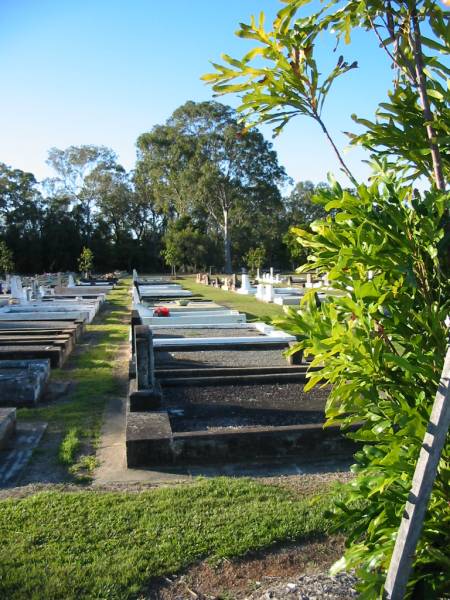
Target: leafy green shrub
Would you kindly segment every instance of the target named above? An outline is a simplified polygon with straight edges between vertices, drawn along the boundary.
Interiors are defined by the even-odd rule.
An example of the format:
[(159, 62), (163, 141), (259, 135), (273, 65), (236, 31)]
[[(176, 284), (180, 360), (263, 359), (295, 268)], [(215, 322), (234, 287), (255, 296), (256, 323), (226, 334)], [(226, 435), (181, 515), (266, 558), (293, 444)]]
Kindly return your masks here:
[(261, 247), (251, 248), (244, 257), (244, 261), (250, 269), (252, 273), (261, 268), (266, 257), (266, 252), (264, 247), (260, 246)]
[(87, 278), (90, 272), (93, 267), (93, 262), (94, 258), (92, 250), (87, 247), (83, 247), (82, 251), (78, 260), (78, 267), (80, 271), (85, 274), (83, 275)]
[[(327, 274), (338, 294), (317, 305), (313, 290), (307, 294), (300, 309), (290, 309), (286, 317), (275, 321), (297, 336), (298, 342), (292, 352), (301, 350), (313, 357), (312, 366), (321, 366), (320, 371), (312, 373), (306, 388), (322, 383), (333, 385), (326, 407), (327, 425), (340, 424), (351, 438), (365, 444), (355, 457), (357, 479), (350, 485), (348, 498), (336, 506), (337, 525), (349, 531), (348, 550), (335, 569), (356, 568), (362, 581), (362, 598), (373, 598), (381, 592), (425, 431), (440, 378), (447, 345), (447, 331), (444, 322), (450, 311), (450, 292), (448, 274), (443, 273), (438, 258), (438, 248), (444, 237), (441, 222), (450, 202), (448, 194), (430, 190), (421, 196), (410, 187), (394, 181), (389, 173), (381, 173), (371, 186), (360, 185), (355, 196), (335, 183), (331, 189), (321, 191), (317, 198), (327, 210), (340, 209), (335, 217), (313, 223), (312, 233), (295, 229), (300, 242), (311, 251), (310, 262), (298, 271), (313, 268)], [(447, 441), (417, 551), (409, 588), (414, 598), (441, 598), (450, 581), (450, 562), (448, 556), (450, 545), (450, 445)]]

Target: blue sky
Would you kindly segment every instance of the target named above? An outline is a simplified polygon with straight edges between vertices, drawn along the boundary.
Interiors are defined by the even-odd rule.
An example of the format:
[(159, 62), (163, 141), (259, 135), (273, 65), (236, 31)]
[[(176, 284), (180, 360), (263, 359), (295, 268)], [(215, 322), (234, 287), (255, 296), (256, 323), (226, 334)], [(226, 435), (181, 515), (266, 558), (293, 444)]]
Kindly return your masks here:
[[(263, 10), (270, 19), (281, 5), (277, 0), (172, 0), (166, 3), (156, 0), (0, 0), (0, 55), (2, 92), (0, 96), (0, 161), (35, 174), (39, 180), (52, 174), (45, 162), (49, 148), (85, 144), (101, 144), (114, 148), (125, 168), (132, 169), (135, 161), (135, 141), (140, 134), (165, 121), (176, 108), (188, 100), (202, 101), (212, 99), (212, 90), (199, 80), (202, 74), (211, 70), (210, 61), (219, 61), (222, 51), (239, 58), (248, 48), (247, 43), (233, 35), (240, 21), (248, 22), (249, 16)], [(348, 144), (340, 131), (355, 130), (350, 114), (372, 117), (377, 103), (383, 100), (390, 85), (390, 70), (373, 36), (360, 31), (351, 46), (332, 54), (331, 36), (323, 35), (319, 50), (319, 65), (332, 65), (341, 51), (351, 60), (358, 60), (360, 67), (339, 81), (325, 108), (324, 118), (341, 148)], [(316, 124), (299, 117), (273, 142), (280, 161), (294, 180), (323, 181), (330, 170), (338, 175), (338, 164)], [(367, 169), (361, 161), (364, 157), (360, 150), (351, 150), (346, 159), (358, 178), (366, 177)], [(220, 100), (236, 107), (238, 99), (226, 96)], [(265, 136), (270, 137), (270, 129), (264, 129)]]

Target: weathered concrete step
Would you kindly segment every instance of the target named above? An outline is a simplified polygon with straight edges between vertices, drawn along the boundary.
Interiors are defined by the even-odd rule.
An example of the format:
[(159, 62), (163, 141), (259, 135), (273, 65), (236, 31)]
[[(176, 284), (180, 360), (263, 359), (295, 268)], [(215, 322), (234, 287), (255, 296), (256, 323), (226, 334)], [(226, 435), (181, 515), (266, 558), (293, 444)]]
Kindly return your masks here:
[(55, 309), (55, 311), (45, 311), (40, 312), (34, 311), (17, 312), (19, 311), (1, 312), (0, 315), (0, 320), (1, 322), (13, 320), (15, 321), (19, 320), (23, 322), (38, 321), (49, 321), (53, 320), (62, 321), (72, 321), (77, 320), (88, 321), (90, 317), (90, 310), (59, 310)]
[(75, 329), (48, 329), (38, 328), (34, 329), (20, 328), (13, 328), (3, 329), (0, 324), (0, 337), (4, 338), (10, 336), (18, 337), (23, 336), (30, 338), (36, 338), (46, 336), (65, 336), (70, 337), (75, 335)]
[(4, 407), (0, 409), (0, 449), (5, 448), (9, 443), (11, 438), (15, 431), (16, 425), (16, 409), (12, 407)]
[(162, 380), (162, 384), (166, 387), (206, 386), (237, 385), (243, 384), (247, 385), (252, 384), (273, 383), (306, 382), (306, 371), (299, 371), (301, 372), (287, 373), (251, 374), (247, 375), (211, 376), (183, 377), (167, 378)]
[(35, 345), (33, 346), (6, 346), (0, 347), (0, 360), (12, 360), (46, 358), (50, 359), (50, 363), (53, 368), (57, 368), (61, 367), (64, 361), (64, 354), (60, 348), (50, 345)]
[(84, 330), (84, 322), (80, 320), (61, 320), (55, 321), (41, 320), (37, 320), (30, 321), (16, 320), (0, 321), (0, 331), (19, 330), (42, 330), (40, 329), (49, 330), (74, 330), (77, 339), (80, 337)]
[(59, 339), (47, 338), (26, 340), (24, 341), (13, 339), (5, 340), (0, 337), (0, 348), (7, 347), (27, 348), (31, 346), (37, 346), (52, 347), (58, 349), (61, 353), (63, 363), (74, 348), (74, 341), (70, 338)]
[[(155, 374), (158, 379), (185, 377), (202, 377), (225, 376), (248, 375), (259, 375), (285, 373), (306, 373), (308, 370), (308, 365), (298, 365), (294, 366), (276, 366), (272, 367), (268, 366), (258, 367), (259, 366), (243, 367), (216, 367), (194, 368), (178, 368), (176, 367), (168, 369), (156, 369)], [(317, 368), (309, 368), (310, 371), (317, 370)]]
[(225, 342), (209, 343), (202, 348), (198, 341), (206, 338), (197, 338), (190, 343), (187, 339), (185, 343), (181, 338), (176, 338), (177, 344), (172, 343), (176, 340), (164, 339), (154, 339), (154, 352), (165, 352), (169, 351), (174, 352), (185, 352), (189, 351), (196, 352), (200, 350), (240, 350), (238, 351), (267, 349), (274, 350), (284, 350), (289, 346), (288, 342), (276, 341), (271, 341), (270, 337), (264, 338), (255, 338), (256, 342), (249, 341), (244, 344), (241, 342), (232, 342), (233, 338), (227, 338)]
[(68, 335), (54, 335), (38, 336), (16, 335), (5, 335), (0, 332), (0, 346), (17, 345), (42, 345), (51, 344), (66, 348), (73, 349), (73, 338)]

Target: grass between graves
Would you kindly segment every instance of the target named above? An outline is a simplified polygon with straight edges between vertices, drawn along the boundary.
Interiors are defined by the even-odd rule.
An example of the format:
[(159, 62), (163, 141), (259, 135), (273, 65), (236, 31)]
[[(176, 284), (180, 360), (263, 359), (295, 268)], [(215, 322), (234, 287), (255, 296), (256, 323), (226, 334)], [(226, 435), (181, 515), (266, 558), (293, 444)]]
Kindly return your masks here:
[[(130, 280), (123, 280), (109, 295), (104, 306), (92, 323), (88, 325), (74, 352), (62, 369), (52, 371), (51, 382), (63, 382), (70, 381), (72, 387), (65, 396), (57, 399), (44, 406), (30, 409), (25, 408), (18, 411), (18, 419), (47, 421), (49, 433), (56, 432), (62, 433), (63, 437), (58, 453), (59, 462), (71, 468), (73, 474), (88, 474), (95, 466), (95, 458), (91, 455), (97, 443), (107, 398), (119, 392), (120, 384), (117, 375), (118, 354), (122, 343), (127, 339), (129, 331)], [(80, 455), (84, 448), (89, 452)]]
[(325, 512), (330, 508), (332, 494), (328, 492), (313, 499), (295, 496), (293, 492), (277, 486), (267, 485), (246, 479), (217, 478), (213, 480), (198, 480), (192, 484), (135, 493), (82, 491), (78, 492), (45, 491), (22, 499), (0, 500), (0, 529), (2, 533), (2, 551), (0, 559), (0, 597), (11, 599), (60, 599), (97, 598), (120, 599), (135, 598), (147, 589), (152, 578), (179, 572), (195, 562), (207, 558), (214, 562), (227, 558), (237, 557), (281, 543), (311, 539), (327, 534), (331, 524)]
[(226, 291), (202, 284), (198, 284), (195, 280), (195, 276), (180, 276), (178, 281), (183, 287), (204, 298), (225, 306), (230, 309), (237, 310), (246, 314), (249, 320), (266, 320), (283, 315), (284, 313), (282, 306), (274, 304), (263, 303), (252, 296), (241, 295), (231, 291)]

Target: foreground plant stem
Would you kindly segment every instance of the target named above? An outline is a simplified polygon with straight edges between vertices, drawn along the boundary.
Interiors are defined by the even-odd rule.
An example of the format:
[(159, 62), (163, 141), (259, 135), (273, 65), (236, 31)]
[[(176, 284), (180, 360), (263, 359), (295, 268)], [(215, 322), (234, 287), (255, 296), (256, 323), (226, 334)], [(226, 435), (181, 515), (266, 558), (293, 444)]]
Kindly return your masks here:
[(416, 80), (423, 111), (424, 119), (426, 123), (426, 130), (432, 158), (434, 176), (437, 189), (441, 191), (445, 191), (446, 186), (443, 172), (442, 161), (439, 148), (436, 142), (436, 133), (432, 125), (433, 117), (427, 92), (424, 71), (420, 26), (415, 6), (411, 13), (411, 17), (413, 26), (413, 30), (409, 35), (409, 39), (414, 58), (416, 76)]
[(320, 116), (314, 111), (314, 118), (319, 124), (332, 147), (337, 157), (339, 162), (341, 165), (343, 170), (354, 186), (358, 188), (358, 183), (344, 161), (340, 153), (326, 127)]

